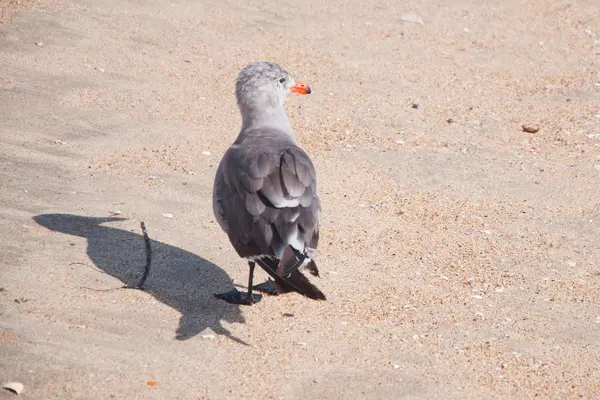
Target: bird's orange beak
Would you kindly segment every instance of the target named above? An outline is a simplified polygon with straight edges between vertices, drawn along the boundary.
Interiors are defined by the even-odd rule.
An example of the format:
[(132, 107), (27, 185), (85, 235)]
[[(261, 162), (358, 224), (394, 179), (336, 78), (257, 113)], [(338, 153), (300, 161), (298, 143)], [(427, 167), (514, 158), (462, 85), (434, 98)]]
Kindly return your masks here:
[(311, 88), (306, 84), (305, 83), (296, 81), (295, 83), (290, 89), (292, 93), (296, 93), (304, 95), (305, 94), (310, 94), (311, 92)]

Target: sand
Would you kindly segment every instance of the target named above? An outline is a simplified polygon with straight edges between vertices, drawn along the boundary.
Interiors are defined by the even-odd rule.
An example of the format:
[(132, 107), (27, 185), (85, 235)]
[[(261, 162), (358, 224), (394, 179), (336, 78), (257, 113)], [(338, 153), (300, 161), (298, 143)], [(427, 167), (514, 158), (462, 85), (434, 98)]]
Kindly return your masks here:
[[(600, 42), (600, 17), (597, 0), (413, 1), (191, 1), (41, 0), (32, 7), (18, 8), (0, 26), (0, 380), (24, 383), (23, 399), (267, 399), (600, 398)], [(247, 281), (247, 265), (239, 259), (211, 215), (212, 182), (218, 161), (239, 131), (240, 120), (232, 92), (236, 73), (252, 59), (280, 62), (298, 79), (310, 84), (314, 94), (289, 98), (286, 107), (300, 143), (316, 165), (323, 208), (317, 285), (328, 295), (328, 302), (315, 302), (295, 294), (266, 298), (252, 307), (233, 306), (212, 297)], [(146, 292), (115, 289), (140, 279), (146, 260), (140, 221), (146, 222), (155, 254)], [(423, 24), (400, 20), (411, 11), (422, 18)], [(2, 390), (0, 400), (16, 397)], [(524, 133), (522, 125), (540, 129)]]

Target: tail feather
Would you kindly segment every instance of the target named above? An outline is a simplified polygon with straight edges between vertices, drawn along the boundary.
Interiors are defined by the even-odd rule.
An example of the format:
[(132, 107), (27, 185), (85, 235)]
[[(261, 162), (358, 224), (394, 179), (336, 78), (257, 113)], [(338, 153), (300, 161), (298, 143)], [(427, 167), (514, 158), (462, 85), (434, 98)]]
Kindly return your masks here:
[(308, 270), (311, 275), (318, 277), (319, 277), (319, 272), (315, 262), (312, 260), (305, 266), (306, 270)]
[(286, 284), (291, 283), (285, 286), (276, 281), (276, 285), (279, 291), (283, 293), (291, 291), (296, 291), (312, 299), (317, 300), (326, 300), (325, 294), (309, 281), (307, 277), (298, 270), (295, 270), (285, 281)]
[(285, 249), (281, 258), (279, 261), (278, 266), (276, 270), (277, 275), (283, 278), (289, 278), (293, 271), (297, 270), (304, 262), (306, 258), (306, 256), (297, 250), (290, 246), (287, 246)]
[(283, 278), (277, 274), (277, 269), (279, 265), (279, 260), (264, 257), (266, 258), (256, 259), (256, 261), (275, 281), (278, 293), (297, 292), (315, 300), (326, 300), (326, 296), (315, 286), (297, 269), (291, 272), (287, 277)]

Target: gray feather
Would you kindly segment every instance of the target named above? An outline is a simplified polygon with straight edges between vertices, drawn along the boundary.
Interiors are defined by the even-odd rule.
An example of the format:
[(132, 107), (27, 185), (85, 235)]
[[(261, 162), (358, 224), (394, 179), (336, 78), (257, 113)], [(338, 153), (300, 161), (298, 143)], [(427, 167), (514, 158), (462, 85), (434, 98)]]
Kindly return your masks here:
[(293, 171), (288, 168), (282, 166), (280, 171), (282, 183), (282, 188), (292, 197), (296, 198), (302, 195), (306, 189), (306, 187), (299, 179), (297, 175)]
[(289, 140), (283, 140), (279, 132), (265, 129), (259, 132), (255, 131), (238, 140), (226, 153), (220, 163), (215, 180), (214, 201), (214, 210), (216, 218), (222, 220), (231, 241), (240, 256), (247, 257), (261, 255), (270, 255), (280, 258), (286, 246), (293, 244), (300, 251), (309, 246), (313, 248), (314, 238), (318, 233), (319, 202), (316, 193), (316, 183), (314, 167), (307, 154)]
[(246, 209), (251, 215), (256, 217), (262, 214), (266, 208), (266, 206), (261, 200), (257, 193), (247, 193), (245, 197), (245, 205)]

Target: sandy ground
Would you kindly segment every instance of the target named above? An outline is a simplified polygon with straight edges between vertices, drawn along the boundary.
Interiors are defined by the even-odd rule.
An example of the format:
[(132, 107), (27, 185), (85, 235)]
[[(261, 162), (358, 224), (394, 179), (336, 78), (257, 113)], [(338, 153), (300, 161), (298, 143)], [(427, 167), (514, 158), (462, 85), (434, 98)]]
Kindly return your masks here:
[(34, 6), (35, 3), (34, 0), (0, 0), (0, 24), (6, 23), (10, 21), (15, 12), (29, 9)]
[[(600, 41), (600, 10), (597, 0), (413, 1), (190, 1), (42, 0), (31, 10), (20, 10), (0, 30), (0, 381), (22, 381), (25, 399), (252, 399), (600, 398)], [(216, 164), (239, 130), (240, 122), (233, 95), (233, 81), (239, 69), (254, 59), (277, 61), (313, 88), (313, 95), (289, 99), (287, 108), (299, 141), (316, 163), (323, 206), (318, 286), (328, 295), (328, 302), (314, 302), (297, 295), (267, 297), (251, 308), (220, 303), (212, 294), (246, 282), (247, 270), (213, 219), (210, 199)], [(154, 266), (145, 291), (111, 290), (141, 277), (145, 256), (139, 221), (146, 221), (154, 250)], [(424, 24), (400, 21), (411, 10), (422, 17)], [(522, 132), (522, 124), (541, 127), (537, 133)], [(1, 391), (0, 400), (15, 397)]]

